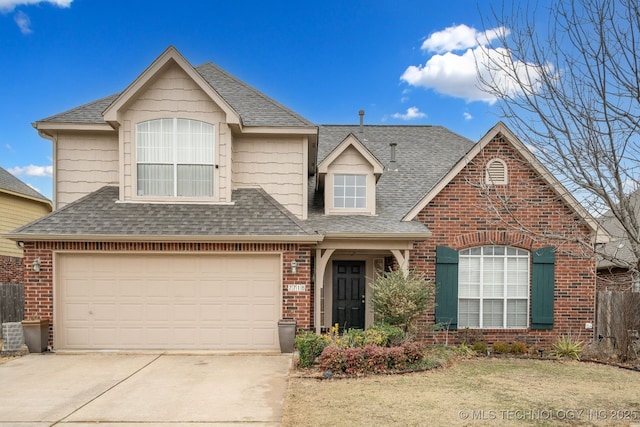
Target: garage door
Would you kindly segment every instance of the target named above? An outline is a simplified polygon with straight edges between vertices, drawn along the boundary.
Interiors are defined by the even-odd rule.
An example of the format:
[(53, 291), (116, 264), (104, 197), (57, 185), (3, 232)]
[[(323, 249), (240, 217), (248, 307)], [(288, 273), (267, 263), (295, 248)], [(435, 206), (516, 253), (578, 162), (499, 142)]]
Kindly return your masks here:
[(278, 348), (277, 323), (281, 312), (280, 255), (175, 255), (105, 254), (59, 254), (56, 258), (56, 304), (54, 346), (59, 349), (203, 349), (226, 350), (274, 350)]

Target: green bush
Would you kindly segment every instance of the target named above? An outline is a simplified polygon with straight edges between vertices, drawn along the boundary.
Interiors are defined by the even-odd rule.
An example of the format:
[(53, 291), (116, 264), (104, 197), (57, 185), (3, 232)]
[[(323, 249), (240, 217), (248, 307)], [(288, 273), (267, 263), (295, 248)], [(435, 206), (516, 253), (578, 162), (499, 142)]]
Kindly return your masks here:
[(391, 347), (400, 345), (405, 341), (406, 335), (404, 331), (400, 328), (386, 323), (379, 323), (372, 326), (364, 331), (365, 335), (365, 345), (369, 344), (374, 345)]
[(472, 345), (472, 349), (477, 353), (486, 354), (488, 347), (487, 343), (480, 341), (478, 341)]
[(582, 352), (584, 349), (584, 345), (583, 341), (579, 341), (575, 339), (570, 335), (561, 335), (558, 339), (552, 346), (551, 354), (557, 358), (568, 358), (572, 359), (579, 360)]
[(410, 271), (406, 276), (402, 270), (394, 270), (377, 275), (372, 284), (373, 293), (371, 301), (375, 315), (384, 322), (401, 328), (407, 332), (413, 329), (414, 320), (425, 312), (428, 308), (435, 291), (435, 287), (432, 281), (426, 280), (423, 275), (415, 271)]
[(527, 352), (527, 348), (525, 343), (519, 342), (513, 342), (511, 345), (511, 353), (518, 354), (524, 354)]
[(493, 344), (492, 349), (493, 347), (493, 352), (500, 354), (507, 354), (511, 352), (511, 346), (509, 343), (503, 342), (497, 342)]
[(295, 341), (296, 348), (298, 349), (299, 355), (299, 362), (301, 366), (307, 368), (314, 364), (316, 359), (323, 351), (327, 345), (327, 341), (323, 337), (311, 332), (303, 332), (296, 336)]

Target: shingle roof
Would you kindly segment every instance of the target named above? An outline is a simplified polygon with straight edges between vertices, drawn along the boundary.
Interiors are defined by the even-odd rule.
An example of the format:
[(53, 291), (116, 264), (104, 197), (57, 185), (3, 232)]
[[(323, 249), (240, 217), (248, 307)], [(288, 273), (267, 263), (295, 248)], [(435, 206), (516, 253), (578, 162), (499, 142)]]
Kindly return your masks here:
[(0, 167), (0, 190), (10, 191), (11, 192), (16, 193), (43, 200), (45, 202), (50, 201), (44, 196), (21, 181), (13, 175), (6, 170)]
[[(598, 256), (597, 263), (598, 268), (607, 268), (624, 264), (635, 265), (637, 260), (632, 250), (631, 244), (622, 224), (614, 215), (610, 210), (597, 220), (609, 234), (612, 240), (602, 246), (599, 250), (600, 255)], [(640, 190), (637, 190), (630, 194), (628, 202), (635, 213), (636, 218), (640, 219)], [(616, 262), (608, 261), (613, 258)], [(606, 255), (606, 259), (601, 255)]]
[[(358, 125), (321, 125), (319, 129), (318, 164), (350, 133), (354, 133), (372, 153), (377, 158), (385, 165), (385, 171), (376, 185), (376, 217), (371, 217), (354, 215), (342, 216), (324, 216), (323, 197), (315, 192), (315, 181), (310, 183), (309, 196), (309, 222), (314, 229), (323, 232), (331, 231), (338, 232), (361, 229), (373, 232), (403, 232), (416, 231), (425, 227), (417, 222), (401, 222), (402, 217), (436, 185), (440, 180), (471, 148), (476, 143), (440, 126), (405, 126), (365, 125), (363, 135)], [(386, 170), (390, 160), (390, 142), (396, 142), (397, 171)]]
[(13, 231), (11, 234), (26, 238), (30, 235), (79, 236), (180, 236), (189, 237), (214, 236), (279, 236), (286, 237), (315, 235), (309, 229), (261, 189), (237, 189), (232, 194), (233, 205), (188, 204), (131, 203), (118, 203), (119, 187), (107, 186), (39, 220)]
[[(243, 125), (248, 126), (274, 126), (297, 127), (312, 127), (314, 124), (254, 88), (239, 80), (211, 62), (208, 62), (194, 68), (228, 104), (240, 115)], [(48, 117), (39, 122), (77, 123), (88, 124), (104, 124), (103, 112), (120, 94), (114, 94), (58, 114)]]

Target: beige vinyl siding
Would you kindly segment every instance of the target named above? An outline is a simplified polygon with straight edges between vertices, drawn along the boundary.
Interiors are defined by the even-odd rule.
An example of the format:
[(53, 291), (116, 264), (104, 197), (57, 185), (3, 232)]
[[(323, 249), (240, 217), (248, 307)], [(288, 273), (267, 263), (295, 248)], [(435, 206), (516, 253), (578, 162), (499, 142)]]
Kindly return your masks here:
[(55, 146), (55, 176), (56, 182), (54, 199), (56, 204), (55, 208), (58, 209), (106, 185), (113, 185), (118, 183), (118, 142), (116, 132), (110, 133), (84, 133), (77, 133), (59, 134)]
[(177, 65), (171, 64), (161, 71), (124, 111), (122, 115), (122, 125), (120, 129), (120, 135), (122, 142), (122, 153), (120, 161), (122, 162), (122, 189), (121, 198), (125, 200), (133, 200), (137, 199), (136, 182), (135, 135), (136, 124), (148, 120), (164, 118), (184, 118), (202, 121), (215, 126), (215, 162), (218, 167), (215, 171), (214, 194), (214, 201), (230, 201), (229, 182), (229, 150), (231, 133), (226, 123), (225, 115), (221, 108), (213, 102), (207, 94)]
[(305, 189), (306, 185), (304, 141), (302, 137), (282, 137), (276, 138), (260, 137), (250, 138), (246, 137), (233, 139), (233, 188), (252, 187), (259, 186), (290, 211), (299, 218), (304, 218), (306, 207)]
[[(375, 177), (373, 171), (373, 167), (354, 147), (350, 146), (333, 161), (328, 167), (328, 171), (325, 183), (325, 212), (328, 214), (343, 214), (362, 213), (375, 215)], [(333, 192), (334, 174), (361, 175), (365, 175), (367, 182), (367, 205), (365, 209), (354, 209), (334, 208), (334, 196)]]
[[(51, 211), (49, 205), (44, 202), (39, 202), (31, 199), (19, 197), (20, 196), (0, 192), (0, 235), (11, 231), (45, 215)], [(0, 255), (19, 257), (23, 255), (22, 250), (17, 247), (15, 242), (11, 240), (0, 238)]]

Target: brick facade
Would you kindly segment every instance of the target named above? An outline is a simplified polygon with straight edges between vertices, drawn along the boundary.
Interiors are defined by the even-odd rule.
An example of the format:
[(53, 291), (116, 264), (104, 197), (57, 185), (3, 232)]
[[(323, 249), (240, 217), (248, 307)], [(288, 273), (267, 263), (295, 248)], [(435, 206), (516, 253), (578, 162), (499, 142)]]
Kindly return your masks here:
[[(588, 247), (579, 242), (589, 242), (589, 229), (572, 210), (567, 207), (527, 162), (518, 155), (510, 145), (500, 138), (494, 138), (416, 217), (432, 231), (432, 237), (425, 241), (416, 243), (412, 255), (412, 267), (425, 272), (428, 278), (435, 280), (436, 246), (443, 245), (457, 250), (486, 245), (509, 245), (530, 251), (548, 246), (556, 247), (554, 325), (552, 330), (511, 329), (480, 330), (484, 340), (490, 343), (501, 341), (522, 341), (533, 347), (548, 348), (559, 335), (570, 333), (587, 340), (593, 339), (593, 330), (585, 330), (585, 323), (595, 323), (595, 261)], [(509, 181), (507, 185), (485, 185), (485, 166), (492, 158), (499, 158), (506, 162)], [(425, 336), (432, 341), (444, 342), (444, 332)], [(433, 326), (435, 319), (431, 312), (423, 321), (423, 326)], [(449, 342), (456, 341), (464, 331), (449, 332)]]
[[(283, 288), (282, 319), (296, 319), (298, 328), (313, 329), (313, 290), (310, 279), (311, 269), (311, 246), (302, 244), (272, 243), (234, 243), (150, 242), (25, 242), (24, 259), (25, 265), (31, 265), (36, 258), (40, 258), (40, 271), (36, 272), (29, 268), (25, 270), (25, 318), (36, 317), (50, 319), (49, 344), (53, 346), (53, 312), (54, 308), (53, 297), (53, 255), (55, 251), (132, 252), (158, 253), (163, 252), (216, 253), (225, 252), (242, 252), (246, 253), (257, 252), (265, 253), (272, 252), (281, 253), (283, 260), (282, 268)], [(288, 292), (288, 285), (306, 284), (305, 291)], [(295, 258), (297, 265), (297, 274), (292, 274), (290, 264)]]
[(0, 284), (17, 283), (23, 283), (23, 271), (22, 258), (3, 255), (0, 255)]

